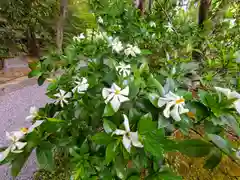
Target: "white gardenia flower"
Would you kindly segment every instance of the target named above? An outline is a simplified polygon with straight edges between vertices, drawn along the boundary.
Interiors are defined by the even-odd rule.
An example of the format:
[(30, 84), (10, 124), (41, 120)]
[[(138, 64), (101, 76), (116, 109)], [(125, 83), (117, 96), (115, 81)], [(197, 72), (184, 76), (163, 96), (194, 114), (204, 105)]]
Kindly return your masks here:
[(149, 25), (151, 26), (149, 27), (156, 27), (156, 23), (154, 21), (150, 21)]
[(235, 99), (233, 98), (238, 99), (233, 103), (235, 108), (240, 115), (240, 94), (235, 91), (231, 91), (231, 90), (227, 88), (215, 87), (216, 91), (222, 93), (229, 99)]
[(127, 56), (132, 55), (130, 56), (136, 57), (136, 55), (141, 53), (141, 50), (136, 46), (130, 45), (132, 44), (127, 44), (127, 47), (124, 51), (125, 55)]
[(21, 130), (20, 131), (25, 134), (28, 134), (34, 131), (34, 129), (40, 126), (44, 121), (45, 120), (38, 120), (28, 128), (23, 127), (25, 128), (21, 128)]
[(98, 21), (99, 24), (103, 24), (104, 22), (101, 16), (99, 16), (97, 21)]
[(74, 36), (73, 39), (75, 41), (82, 41), (80, 40), (85, 39), (84, 33), (82, 33), (78, 36)]
[(181, 119), (180, 114), (186, 113), (190, 111), (189, 110), (184, 108), (185, 103), (185, 99), (184, 101), (183, 97), (178, 96), (170, 91), (170, 92), (163, 97), (160, 97), (158, 100), (158, 106), (160, 107), (164, 107), (162, 106), (166, 105), (165, 110), (164, 108), (163, 115), (167, 118), (171, 117), (170, 116), (176, 121), (180, 121)]
[(117, 129), (112, 133), (118, 135), (123, 135), (123, 139), (122, 141), (124, 146), (129, 153), (130, 153), (130, 152), (132, 145), (136, 147), (142, 148), (143, 146), (143, 145), (139, 140), (138, 136), (138, 132), (131, 132), (130, 129), (128, 117), (124, 114), (123, 117), (124, 115), (124, 124), (125, 130)]
[(113, 83), (111, 87), (112, 88), (103, 88), (102, 93), (102, 95), (105, 101), (105, 104), (108, 104), (109, 101), (114, 111), (117, 112), (120, 107), (121, 103), (122, 103), (129, 100), (129, 98), (127, 97), (129, 94), (129, 88), (128, 86), (123, 89), (122, 89), (114, 83)]
[(71, 92), (65, 92), (65, 91), (60, 89), (60, 92), (54, 95), (54, 96), (58, 98), (56, 101), (56, 103), (60, 103), (61, 107), (65, 106), (63, 105), (65, 104), (63, 103), (68, 104), (68, 102), (67, 98), (71, 98)]
[(121, 42), (118, 37), (116, 38), (115, 39), (111, 41), (112, 50), (118, 53), (119, 53), (123, 50), (123, 46)]
[(125, 77), (129, 76), (131, 72), (131, 68), (130, 64), (126, 65), (126, 64), (122, 62), (121, 61), (117, 67), (116, 65), (116, 71), (117, 69), (118, 73), (124, 77)]
[(15, 131), (11, 132), (6, 132), (6, 138), (11, 141), (11, 142), (8, 148), (4, 151), (0, 153), (0, 162), (1, 162), (7, 157), (10, 152), (15, 153), (21, 153), (23, 148), (27, 145), (27, 142), (20, 142), (20, 139), (24, 137), (25, 134), (21, 131)]
[(89, 87), (88, 80), (87, 79), (83, 77), (84, 78), (82, 78), (79, 80), (75, 81), (75, 84), (77, 84), (75, 88), (72, 89), (73, 93), (77, 91), (79, 94), (83, 94), (88, 88)]
[(31, 106), (29, 113), (30, 115), (26, 117), (26, 120), (30, 121), (34, 119), (34, 118), (38, 116), (38, 108), (34, 106), (32, 108)]

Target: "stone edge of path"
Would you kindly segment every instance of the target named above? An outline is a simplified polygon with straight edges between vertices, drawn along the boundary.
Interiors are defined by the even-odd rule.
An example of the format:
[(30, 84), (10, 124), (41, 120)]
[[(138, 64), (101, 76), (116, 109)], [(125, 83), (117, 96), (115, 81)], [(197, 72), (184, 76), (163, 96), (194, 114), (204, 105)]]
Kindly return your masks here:
[(4, 96), (4, 95), (9, 93), (23, 88), (27, 86), (33, 85), (37, 83), (37, 79), (35, 78), (29, 78), (26, 76), (22, 76), (24, 77), (20, 77), (7, 82), (2, 84), (0, 84), (0, 96)]

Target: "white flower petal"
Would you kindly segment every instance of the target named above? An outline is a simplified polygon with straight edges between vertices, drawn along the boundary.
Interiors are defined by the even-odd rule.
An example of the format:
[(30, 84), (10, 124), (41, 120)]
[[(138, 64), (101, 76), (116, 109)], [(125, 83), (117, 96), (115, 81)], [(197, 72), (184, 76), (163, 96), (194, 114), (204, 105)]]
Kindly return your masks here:
[(227, 88), (215, 87), (216, 91), (223, 93), (223, 94), (229, 98), (229, 96), (231, 92), (231, 90)]
[(236, 101), (235, 100), (234, 105), (238, 113), (240, 114), (240, 99)]
[(6, 159), (6, 158), (10, 152), (11, 147), (9, 147), (2, 152), (0, 152), (0, 162), (1, 162)]
[(18, 150), (20, 150), (24, 148), (27, 144), (27, 142), (16, 142), (15, 144)]
[(173, 101), (168, 103), (167, 104), (163, 112), (163, 115), (167, 118), (171, 117), (170, 116), (170, 108), (176, 103)]
[(33, 115), (30, 115), (25, 118), (27, 121), (30, 121), (35, 118)]
[(61, 94), (59, 93), (55, 94), (54, 95), (54, 96), (60, 98), (61, 96)]
[(89, 86), (89, 84), (83, 84), (81, 85), (77, 88), (78, 92), (79, 93), (83, 92), (87, 90)]
[(124, 121), (124, 125), (126, 132), (130, 132), (129, 122), (128, 117), (124, 114), (123, 113)]
[(118, 99), (120, 103), (122, 103), (126, 101), (129, 101), (129, 98), (126, 97), (121, 95), (115, 95)]
[(120, 92), (121, 95), (128, 96), (129, 94), (129, 86), (126, 87), (122, 90)]
[(33, 125), (29, 127), (28, 132), (29, 133), (30, 133), (37, 127), (41, 125), (44, 121), (42, 120), (37, 120)]
[(105, 105), (106, 104), (116, 95), (113, 93), (111, 93), (107, 98), (105, 101)]
[(14, 150), (10, 151), (13, 153), (17, 153), (18, 154), (23, 152), (23, 150)]
[(179, 105), (179, 114), (183, 114), (189, 112), (189, 109), (185, 109), (183, 106), (183, 104), (179, 104), (178, 107)]
[(122, 141), (124, 146), (129, 153), (130, 153), (131, 147), (131, 140), (126, 136), (128, 135), (123, 135), (123, 140)]
[(60, 105), (63, 109), (64, 105), (64, 104), (62, 100), (60, 101)]
[(122, 135), (126, 134), (126, 131), (118, 129), (117, 129), (112, 133), (118, 135)]
[(65, 94), (64, 97), (65, 98), (71, 98), (71, 92), (69, 92)]
[(139, 141), (138, 134), (137, 132), (130, 132), (130, 138), (132, 142), (133, 146), (141, 148), (143, 147), (143, 144)]
[(106, 99), (109, 95), (110, 93), (108, 88), (103, 88), (102, 93), (103, 98)]
[(158, 107), (162, 107), (168, 103), (169, 101), (169, 100), (165, 98), (161, 98), (161, 96), (158, 100)]
[(60, 95), (63, 96), (64, 96), (64, 95), (66, 92), (64, 90), (60, 89)]
[(117, 91), (121, 91), (121, 88), (114, 83), (113, 83), (111, 87), (112, 90), (114, 90), (114, 92)]
[(115, 112), (117, 112), (121, 104), (119, 101), (117, 96), (114, 96), (110, 102), (112, 107)]
[(32, 107), (30, 107), (30, 114), (34, 114), (38, 113), (38, 108), (34, 106)]
[(172, 118), (176, 121), (180, 121), (181, 119), (180, 115), (179, 114), (179, 110), (178, 112), (179, 105), (175, 105), (173, 109), (172, 109), (170, 113)]
[(170, 91), (169, 92), (169, 93), (165, 95), (165, 99), (166, 98), (170, 100), (175, 100), (180, 99), (180, 97)]

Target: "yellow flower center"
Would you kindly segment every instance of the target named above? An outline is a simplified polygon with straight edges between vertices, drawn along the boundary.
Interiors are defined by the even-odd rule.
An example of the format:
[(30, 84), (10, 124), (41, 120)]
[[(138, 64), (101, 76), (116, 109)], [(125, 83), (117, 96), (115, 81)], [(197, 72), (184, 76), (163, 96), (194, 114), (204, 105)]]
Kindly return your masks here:
[(26, 127), (20, 129), (20, 131), (24, 133), (27, 133), (28, 132), (28, 128), (24, 128)]
[(115, 92), (116, 96), (118, 93), (119, 95), (121, 91), (120, 90), (116, 90)]
[(179, 104), (184, 102), (184, 99), (182, 98), (177, 100), (176, 99), (176, 104)]

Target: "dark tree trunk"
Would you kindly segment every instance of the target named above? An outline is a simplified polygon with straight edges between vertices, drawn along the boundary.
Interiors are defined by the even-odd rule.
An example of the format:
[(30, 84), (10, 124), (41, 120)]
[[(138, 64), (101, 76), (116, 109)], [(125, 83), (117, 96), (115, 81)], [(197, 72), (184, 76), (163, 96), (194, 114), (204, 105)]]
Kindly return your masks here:
[(199, 27), (203, 28), (204, 26), (204, 20), (205, 22), (208, 18), (209, 9), (211, 4), (211, 0), (200, 0), (199, 13), (198, 17), (198, 21)]
[(29, 27), (27, 31), (27, 43), (28, 51), (30, 56), (38, 58), (40, 55), (38, 43), (36, 38), (35, 31), (33, 27)]
[(60, 6), (59, 17), (57, 25), (57, 29), (56, 42), (58, 53), (61, 53), (62, 51), (63, 38), (64, 26), (64, 21), (66, 17), (67, 12), (68, 0), (60, 0)]

